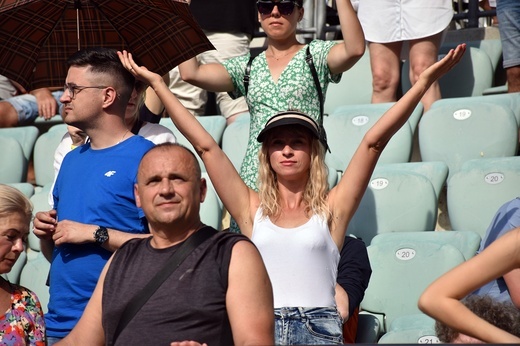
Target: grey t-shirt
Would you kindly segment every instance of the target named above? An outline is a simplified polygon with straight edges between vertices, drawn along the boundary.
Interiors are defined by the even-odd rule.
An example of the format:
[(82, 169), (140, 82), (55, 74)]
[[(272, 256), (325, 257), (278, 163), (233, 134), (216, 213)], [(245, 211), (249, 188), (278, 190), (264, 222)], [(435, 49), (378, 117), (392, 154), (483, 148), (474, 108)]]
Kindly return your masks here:
[[(250, 241), (244, 236), (226, 232), (219, 232), (194, 250), (158, 289), (129, 323), (119, 336), (115, 345), (168, 345), (174, 341), (192, 340), (207, 344), (228, 346), (234, 344), (226, 307), (226, 295), (228, 284), (228, 272), (232, 248), (238, 241)], [(180, 244), (164, 249), (153, 249), (149, 239), (132, 239), (126, 243), (115, 253), (105, 279), (103, 291), (102, 304), (103, 312), (102, 321), (107, 344), (111, 345), (115, 329), (122, 313), (131, 297), (141, 290), (162, 267), (167, 260), (178, 248)]]

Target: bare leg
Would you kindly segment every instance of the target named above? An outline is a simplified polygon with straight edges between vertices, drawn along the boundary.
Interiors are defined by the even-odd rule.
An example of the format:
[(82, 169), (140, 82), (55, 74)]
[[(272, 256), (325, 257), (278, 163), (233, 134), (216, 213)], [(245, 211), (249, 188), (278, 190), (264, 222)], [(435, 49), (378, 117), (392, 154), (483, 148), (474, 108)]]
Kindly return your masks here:
[(516, 92), (520, 92), (520, 66), (514, 66), (506, 69), (508, 86), (508, 91), (509, 93)]
[(0, 128), (10, 127), (14, 127), (18, 125), (18, 116), (17, 112), (13, 106), (10, 103), (6, 102), (0, 102)]
[(373, 86), (372, 103), (379, 103), (396, 101), (396, 92), (399, 84), (400, 76), (400, 53), (402, 45), (402, 42), (385, 43), (386, 44), (374, 43), (370, 42), (368, 46), (369, 48), (371, 67), (373, 79)]
[[(410, 51), (409, 55), (410, 65), (410, 81), (412, 85), (417, 81), (420, 74), (438, 60), (438, 53), (442, 38), (442, 31), (441, 33), (422, 39), (410, 41)], [(441, 98), (441, 91), (438, 83), (436, 80), (430, 87), (421, 100), (425, 111), (427, 111), (435, 101)]]

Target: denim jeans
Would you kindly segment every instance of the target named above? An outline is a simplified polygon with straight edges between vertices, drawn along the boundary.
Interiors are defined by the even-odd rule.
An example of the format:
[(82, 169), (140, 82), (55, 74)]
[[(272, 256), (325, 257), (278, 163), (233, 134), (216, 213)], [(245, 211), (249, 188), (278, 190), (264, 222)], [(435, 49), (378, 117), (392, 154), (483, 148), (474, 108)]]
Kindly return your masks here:
[(62, 338), (52, 337), (47, 337), (47, 346), (51, 346), (58, 342), (62, 340)]
[(497, 0), (497, 16), (499, 23), (499, 29), (502, 42), (503, 54), (503, 67), (507, 68), (520, 65), (520, 2), (517, 0)]
[(275, 343), (278, 345), (303, 345), (332, 344), (343, 344), (342, 327), (342, 322), (341, 317), (337, 309), (332, 307), (300, 308), (302, 307), (284, 307), (275, 309)]

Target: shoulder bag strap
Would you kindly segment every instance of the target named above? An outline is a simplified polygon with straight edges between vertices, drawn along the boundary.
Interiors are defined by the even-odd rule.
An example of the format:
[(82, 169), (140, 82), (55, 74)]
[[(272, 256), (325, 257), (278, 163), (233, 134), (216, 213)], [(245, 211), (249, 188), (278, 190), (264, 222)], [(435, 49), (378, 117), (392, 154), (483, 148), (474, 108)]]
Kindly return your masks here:
[(318, 94), (320, 105), (320, 114), (318, 118), (318, 122), (320, 139), (326, 150), (330, 151), (330, 147), (328, 146), (326, 134), (323, 124), (324, 108), (324, 99), (322, 90), (317, 73), (316, 69), (313, 62), (313, 58), (310, 51), (310, 45), (308, 45), (306, 51), (306, 61), (310, 69), (315, 85), (316, 90)]
[(180, 265), (189, 254), (202, 243), (217, 233), (218, 232), (211, 227), (206, 226), (193, 234), (175, 251), (162, 268), (148, 283), (145, 287), (128, 302), (116, 328), (112, 341), (112, 345), (114, 344), (121, 332), (133, 318), (146, 302), (162, 284)]
[[(246, 97), (248, 92), (248, 88), (250, 79), (251, 66), (253, 61), (256, 57), (250, 56), (250, 58), (246, 66), (245, 71), (243, 78), (243, 85), (245, 90), (244, 97)], [(236, 99), (238, 97), (237, 96), (235, 91), (231, 91), (227, 93), (232, 99)]]

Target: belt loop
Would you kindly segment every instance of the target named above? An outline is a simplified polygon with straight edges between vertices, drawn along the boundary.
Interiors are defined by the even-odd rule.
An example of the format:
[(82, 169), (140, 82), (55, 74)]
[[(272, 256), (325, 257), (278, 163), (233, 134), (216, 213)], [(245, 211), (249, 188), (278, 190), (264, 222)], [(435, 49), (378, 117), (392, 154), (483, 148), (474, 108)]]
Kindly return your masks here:
[(307, 317), (306, 315), (303, 307), (298, 307), (299, 312), (300, 314), (300, 316), (302, 319), (306, 319)]

